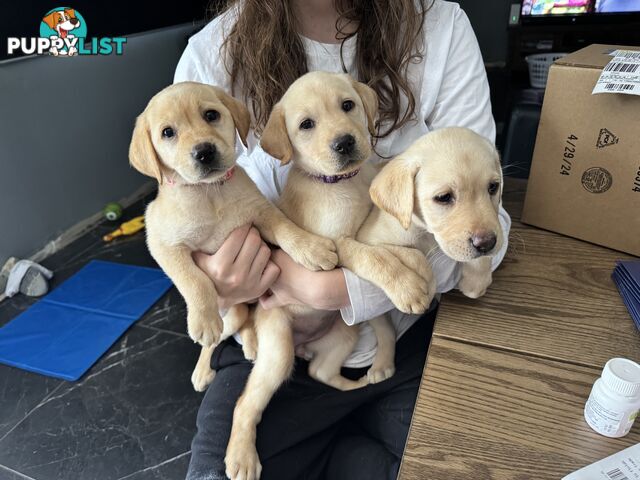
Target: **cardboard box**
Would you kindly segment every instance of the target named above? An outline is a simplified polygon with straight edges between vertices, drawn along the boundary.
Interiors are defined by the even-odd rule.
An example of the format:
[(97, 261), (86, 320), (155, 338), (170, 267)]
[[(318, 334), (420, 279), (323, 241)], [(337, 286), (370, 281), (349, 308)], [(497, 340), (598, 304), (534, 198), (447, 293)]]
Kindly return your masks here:
[(616, 93), (592, 94), (593, 89), (605, 65), (613, 58), (609, 53), (615, 49), (640, 50), (640, 47), (615, 46), (594, 44), (556, 61), (550, 69), (522, 218), (525, 223), (640, 256), (640, 96)]

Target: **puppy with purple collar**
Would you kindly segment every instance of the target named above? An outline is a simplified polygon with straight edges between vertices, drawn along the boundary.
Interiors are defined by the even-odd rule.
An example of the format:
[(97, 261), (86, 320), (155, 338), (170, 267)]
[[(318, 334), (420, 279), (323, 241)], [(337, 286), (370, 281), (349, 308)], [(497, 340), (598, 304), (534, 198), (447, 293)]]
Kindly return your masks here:
[[(260, 141), (263, 150), (284, 164), (292, 164), (278, 204), (279, 208), (297, 225), (307, 231), (334, 240), (344, 237), (354, 237), (371, 211), (372, 205), (369, 188), (376, 171), (368, 162), (372, 154), (372, 139), (378, 106), (377, 96), (372, 89), (347, 75), (316, 71), (306, 74), (294, 82), (273, 109)], [(323, 336), (305, 344), (304, 352), (310, 359), (309, 376), (340, 390), (351, 390), (389, 378), (394, 373), (393, 356), (383, 355), (384, 362), (375, 360), (367, 375), (355, 382), (341, 376), (341, 367), (353, 350), (359, 337), (359, 326), (348, 326), (336, 312), (318, 310), (305, 305), (291, 305), (267, 310), (258, 305), (255, 312), (255, 326), (258, 339), (258, 355), (244, 390), (235, 408), (231, 434), (225, 458), (227, 476), (232, 479), (254, 480), (260, 477), (260, 464), (255, 445), (256, 429), (263, 412), (276, 390), (290, 375), (294, 361), (294, 333), (292, 323), (294, 318), (296, 328), (315, 324), (330, 325)], [(411, 313), (423, 312), (429, 304), (429, 282), (405, 266), (388, 250), (378, 249), (387, 260), (379, 256), (381, 263), (398, 266), (388, 282), (395, 284), (400, 277), (406, 279), (397, 283), (407, 287), (391, 291), (393, 298)], [(395, 348), (395, 331), (386, 318), (382, 316), (370, 321), (378, 341), (378, 351), (388, 352)]]

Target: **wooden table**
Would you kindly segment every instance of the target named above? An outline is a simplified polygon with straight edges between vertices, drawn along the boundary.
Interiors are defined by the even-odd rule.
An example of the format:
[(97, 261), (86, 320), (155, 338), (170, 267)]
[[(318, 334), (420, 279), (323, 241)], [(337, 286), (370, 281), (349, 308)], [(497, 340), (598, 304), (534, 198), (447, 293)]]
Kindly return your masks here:
[(444, 295), (439, 311), (399, 478), (444, 480), (525, 479), (556, 479), (640, 441), (640, 425), (636, 425), (626, 438), (610, 439), (594, 433), (583, 420), (583, 408), (593, 383), (608, 359), (619, 355), (640, 361), (640, 337), (610, 277), (617, 259), (632, 257), (601, 247), (521, 224), (520, 218), (526, 185), (524, 181), (507, 179), (503, 202), (513, 221), (508, 252), (501, 268), (494, 273), (494, 284), (482, 299), (470, 300), (457, 293)]

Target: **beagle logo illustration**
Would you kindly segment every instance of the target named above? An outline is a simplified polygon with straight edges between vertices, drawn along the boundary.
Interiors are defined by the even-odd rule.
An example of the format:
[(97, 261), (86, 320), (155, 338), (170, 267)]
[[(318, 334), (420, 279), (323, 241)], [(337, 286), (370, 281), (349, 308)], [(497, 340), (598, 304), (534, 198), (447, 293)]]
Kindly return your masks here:
[(112, 54), (121, 55), (127, 38), (118, 37), (87, 38), (87, 23), (79, 11), (69, 7), (57, 7), (47, 12), (41, 20), (39, 30), (40, 37), (36, 38), (19, 37), (10, 37), (7, 44), (9, 55), (16, 53), (61, 56), (68, 57), (80, 55), (108, 55)]

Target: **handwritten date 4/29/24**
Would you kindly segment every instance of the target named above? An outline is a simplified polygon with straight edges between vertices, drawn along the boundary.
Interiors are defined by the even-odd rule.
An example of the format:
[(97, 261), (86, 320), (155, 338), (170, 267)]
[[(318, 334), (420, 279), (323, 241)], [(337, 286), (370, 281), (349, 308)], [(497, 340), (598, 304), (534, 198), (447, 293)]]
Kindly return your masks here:
[(560, 174), (569, 176), (571, 170), (576, 151), (576, 145), (578, 137), (572, 134), (568, 136), (565, 144), (560, 166)]

